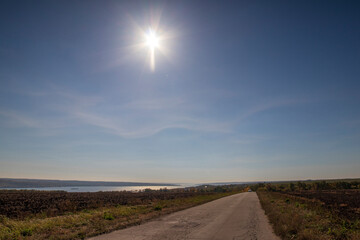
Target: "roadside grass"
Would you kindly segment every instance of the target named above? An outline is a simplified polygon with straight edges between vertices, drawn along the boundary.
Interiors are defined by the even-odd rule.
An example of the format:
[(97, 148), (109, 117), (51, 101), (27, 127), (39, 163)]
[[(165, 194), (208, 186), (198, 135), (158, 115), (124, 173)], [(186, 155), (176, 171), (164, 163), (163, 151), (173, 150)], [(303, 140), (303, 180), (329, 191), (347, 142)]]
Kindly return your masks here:
[(320, 201), (307, 199), (276, 192), (262, 191), (258, 191), (257, 193), (262, 206), (272, 225), (276, 234), (285, 240), (291, 240), (295, 239), (304, 240), (360, 240), (360, 219), (355, 219), (350, 220), (341, 217), (337, 214), (328, 209), (326, 209)]
[(51, 240), (70, 239), (82, 239), (124, 228), (132, 225), (136, 225), (153, 218), (159, 216), (191, 207), (240, 192), (236, 192), (230, 192), (196, 196), (184, 198), (179, 198), (164, 200), (159, 200), (146, 205), (137, 205), (131, 206), (121, 205), (114, 207), (110, 207), (87, 210), (55, 217), (45, 218), (32, 217), (24, 220), (18, 220), (0, 216), (0, 240), (23, 239), (35, 240), (47, 239)]

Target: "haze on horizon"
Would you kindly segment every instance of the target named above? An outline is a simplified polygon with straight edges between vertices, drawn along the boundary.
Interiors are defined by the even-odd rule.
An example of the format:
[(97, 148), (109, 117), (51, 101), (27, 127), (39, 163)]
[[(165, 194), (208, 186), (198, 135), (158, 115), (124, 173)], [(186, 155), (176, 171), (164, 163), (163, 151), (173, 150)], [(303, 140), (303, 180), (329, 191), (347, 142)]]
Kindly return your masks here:
[[(297, 179), (358, 178), (360, 171), (360, 29), (359, 1), (101, 1), (7, 1), (0, 2), (0, 177), (14, 178), (193, 183), (201, 182), (262, 181)], [(146, 35), (153, 30), (157, 35)]]

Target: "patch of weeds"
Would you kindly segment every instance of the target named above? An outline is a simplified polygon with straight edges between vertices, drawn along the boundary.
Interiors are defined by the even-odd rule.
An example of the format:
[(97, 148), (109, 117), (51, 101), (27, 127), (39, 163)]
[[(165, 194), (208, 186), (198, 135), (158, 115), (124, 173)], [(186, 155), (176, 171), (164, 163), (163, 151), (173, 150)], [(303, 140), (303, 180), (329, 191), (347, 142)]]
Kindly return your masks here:
[(118, 208), (117, 212), (116, 210), (117, 215), (124, 216), (129, 216), (137, 213), (137, 210), (135, 206), (135, 208), (131, 207), (126, 207), (122, 206), (124, 207)]
[[(316, 240), (324, 239), (341, 240), (346, 240), (360, 239), (359, 220), (354, 220), (342, 218), (335, 214), (336, 212), (326, 208), (319, 203), (316, 203), (310, 200), (306, 204), (304, 199), (300, 198), (287, 198), (286, 194), (259, 191), (258, 194), (260, 201), (271, 223), (273, 224), (275, 233), (283, 239)], [(270, 202), (275, 199), (275, 204)]]
[(2, 215), (0, 215), (0, 223), (5, 223), (7, 219), (6, 216)]
[(114, 220), (115, 218), (112, 214), (108, 212), (104, 212), (104, 214), (103, 218), (106, 220)]
[(83, 233), (78, 233), (77, 236), (77, 238), (81, 239), (85, 239), (86, 235)]
[(32, 236), (33, 232), (32, 233), (32, 229), (26, 228), (27, 229), (23, 229), (21, 232), (21, 235), (24, 236)]
[(351, 228), (352, 230), (356, 230), (360, 229), (360, 219), (356, 219), (352, 224), (351, 222)]
[(154, 210), (157, 211), (161, 211), (163, 207), (159, 205), (158, 205), (154, 207)]
[(307, 219), (312, 219), (315, 214), (311, 211), (308, 211), (304, 213), (304, 217)]
[(334, 237), (336, 239), (347, 239), (347, 229), (342, 228), (338, 229), (335, 229), (329, 228), (328, 233), (329, 235)]

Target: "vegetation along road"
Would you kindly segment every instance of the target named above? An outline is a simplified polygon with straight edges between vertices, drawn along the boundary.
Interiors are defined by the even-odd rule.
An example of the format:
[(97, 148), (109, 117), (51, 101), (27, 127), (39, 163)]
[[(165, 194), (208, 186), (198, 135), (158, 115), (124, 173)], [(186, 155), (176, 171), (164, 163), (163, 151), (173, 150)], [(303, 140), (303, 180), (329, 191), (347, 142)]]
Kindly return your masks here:
[(261, 207), (257, 196), (255, 192), (247, 192), (229, 196), (198, 206), (174, 213), (146, 223), (142, 225), (136, 226), (91, 238), (93, 240), (108, 240), (115, 239), (119, 240), (123, 239), (130, 240), (157, 239), (155, 240), (174, 239), (179, 239), (198, 240), (202, 239), (213, 240), (241, 240), (245, 239), (252, 240), (275, 240), (279, 239), (273, 232), (271, 227)]

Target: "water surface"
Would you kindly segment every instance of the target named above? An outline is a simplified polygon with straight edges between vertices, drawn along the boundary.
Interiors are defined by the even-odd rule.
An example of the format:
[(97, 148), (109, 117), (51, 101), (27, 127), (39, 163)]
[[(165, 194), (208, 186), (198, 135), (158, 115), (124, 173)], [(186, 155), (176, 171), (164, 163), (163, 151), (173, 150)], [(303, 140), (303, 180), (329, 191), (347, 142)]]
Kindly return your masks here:
[(1, 191), (1, 189), (14, 190), (33, 190), (52, 191), (56, 191), (77, 192), (89, 192), (110, 191), (138, 191), (142, 190), (147, 189), (157, 190), (166, 188), (167, 189), (182, 188), (191, 186), (193, 185), (185, 184), (180, 184), (177, 186), (125, 186), (84, 186), (74, 187), (76, 186), (68, 187), (53, 187), (31, 188), (0, 188)]

